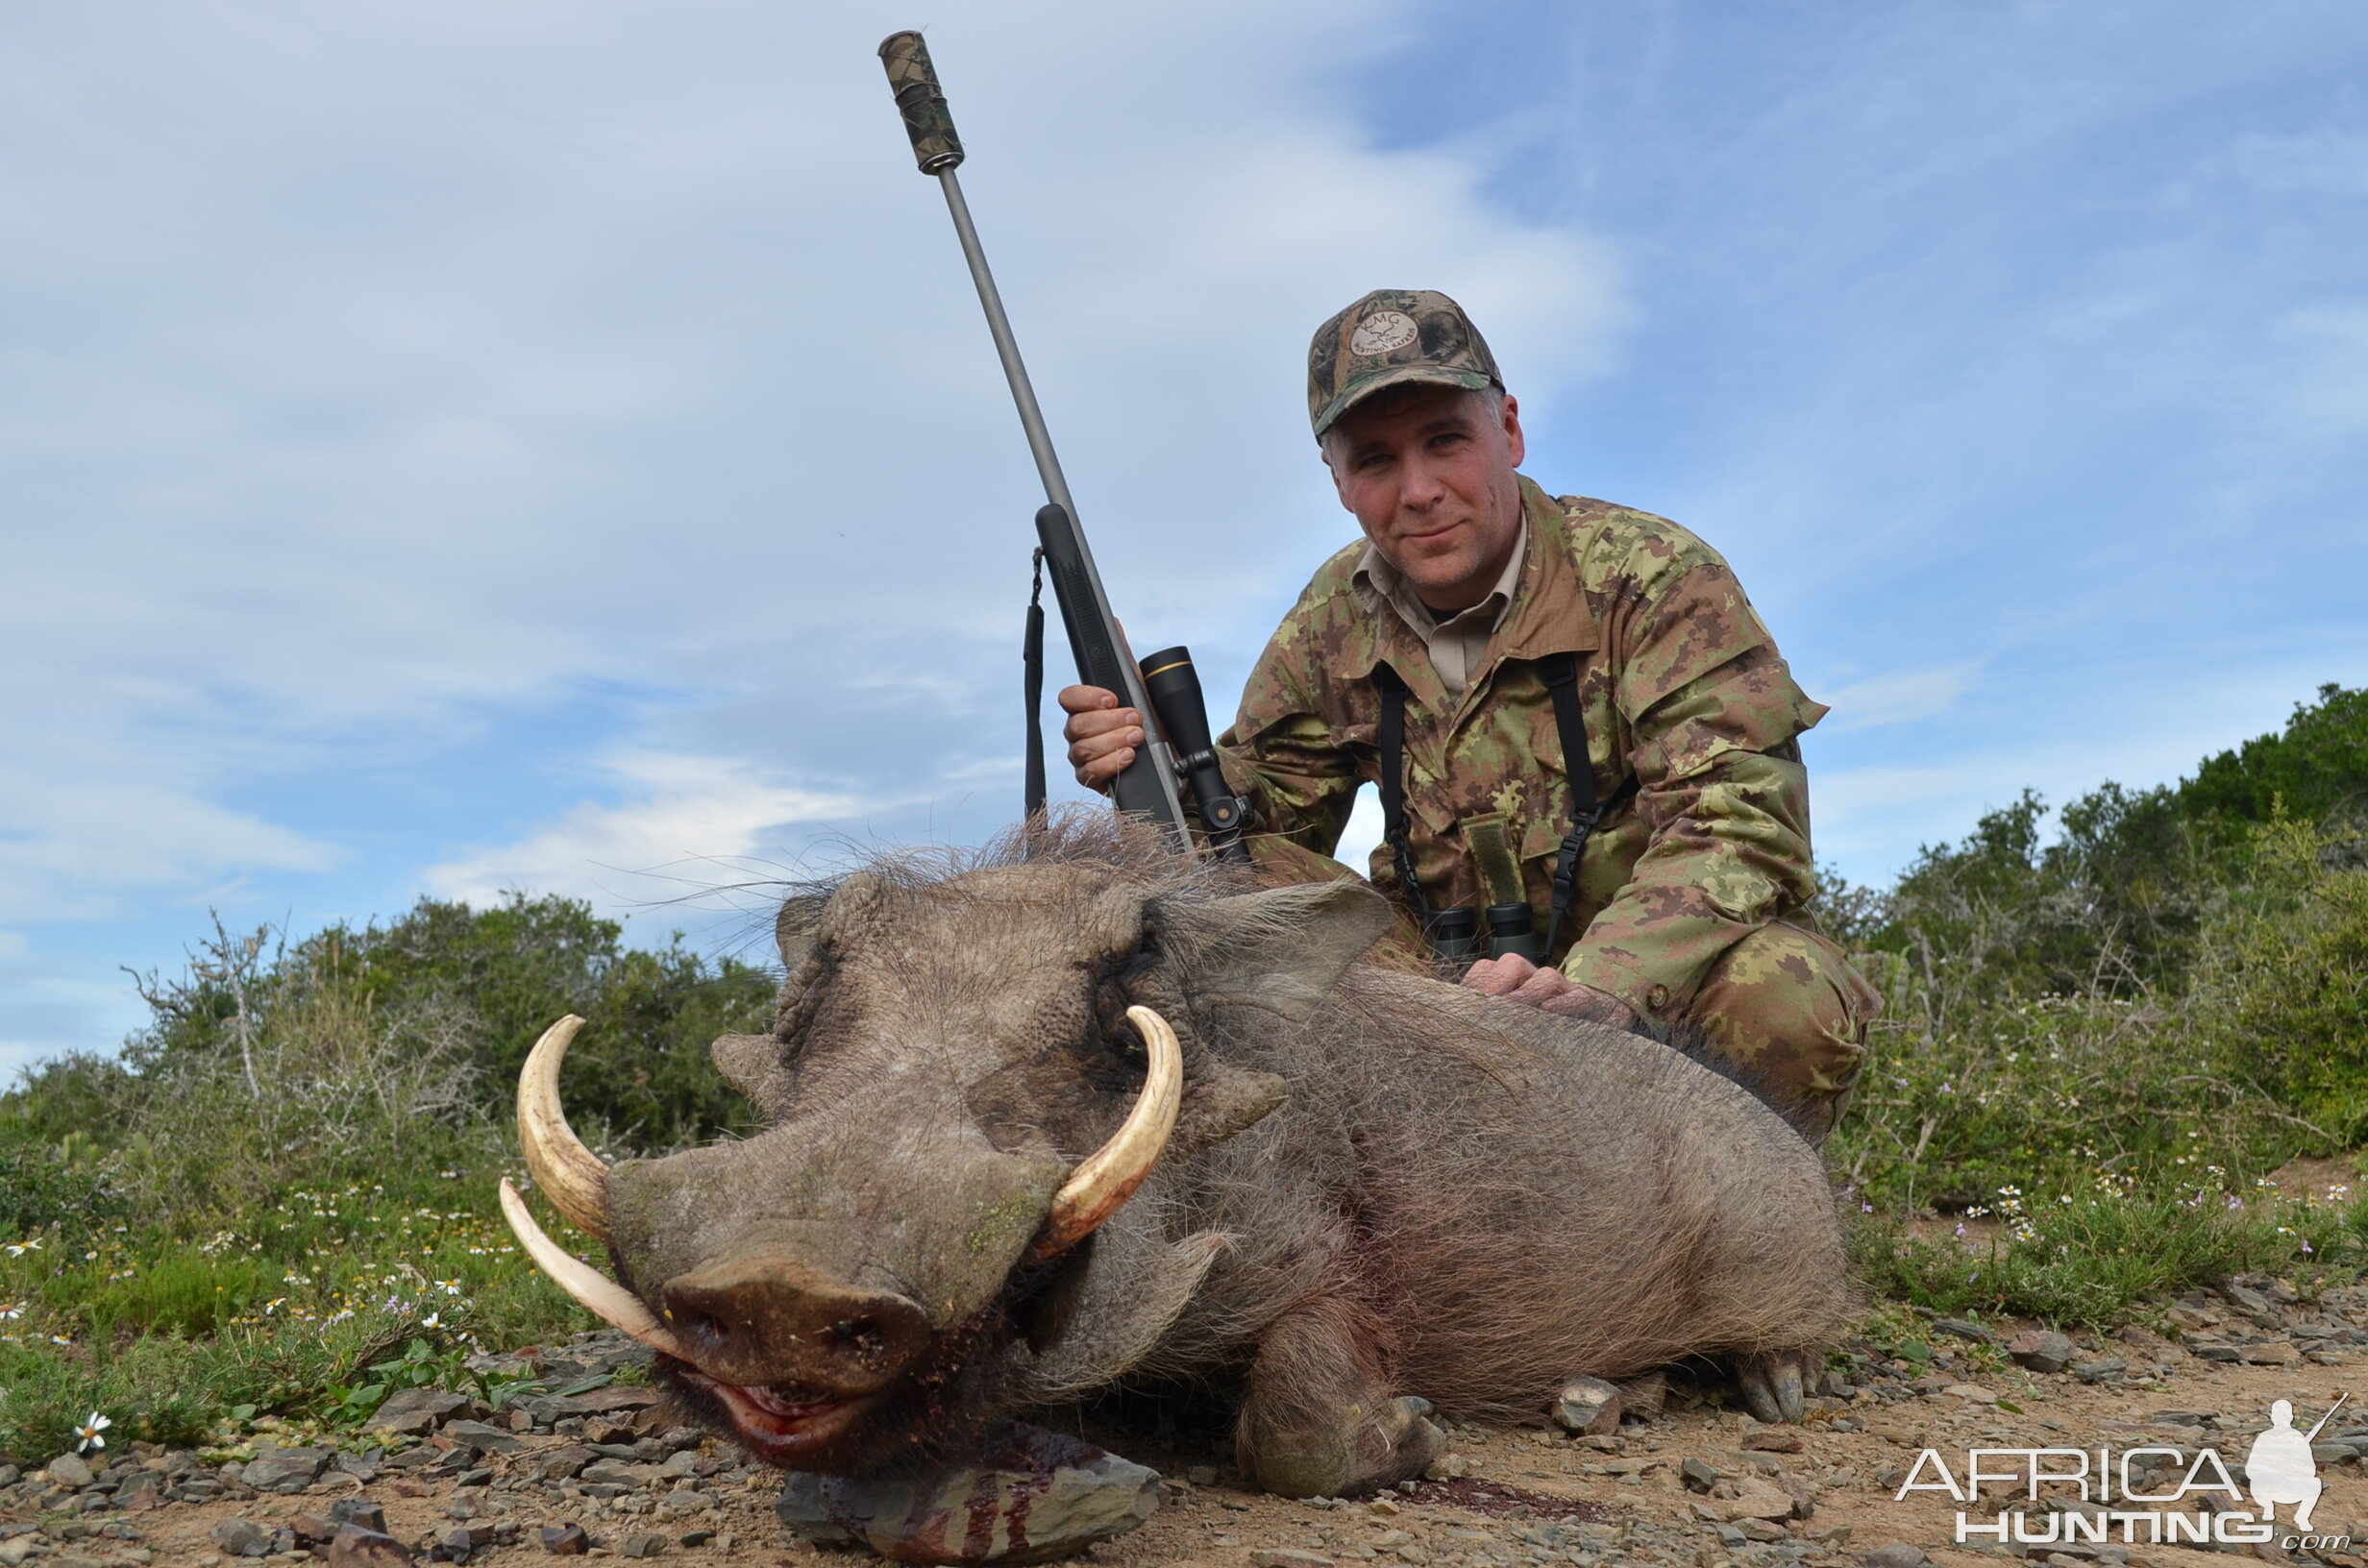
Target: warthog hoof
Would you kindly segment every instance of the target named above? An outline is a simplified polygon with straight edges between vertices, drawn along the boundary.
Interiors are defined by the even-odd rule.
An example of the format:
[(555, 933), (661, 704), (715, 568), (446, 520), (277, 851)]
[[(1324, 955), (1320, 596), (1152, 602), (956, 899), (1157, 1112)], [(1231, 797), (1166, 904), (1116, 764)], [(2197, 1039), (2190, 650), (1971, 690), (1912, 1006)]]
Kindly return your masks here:
[(1745, 1402), (1754, 1416), (1765, 1424), (1798, 1424), (1804, 1417), (1809, 1353), (1802, 1351), (1778, 1351), (1743, 1358), (1737, 1365), (1737, 1379)]
[(1295, 1429), (1266, 1428), (1241, 1451), (1246, 1466), (1266, 1489), (1286, 1497), (1344, 1495), (1420, 1477), (1446, 1446), (1445, 1433), (1428, 1418), (1434, 1409), (1429, 1401), (1411, 1395), (1382, 1399), (1368, 1409), (1305, 1410)]

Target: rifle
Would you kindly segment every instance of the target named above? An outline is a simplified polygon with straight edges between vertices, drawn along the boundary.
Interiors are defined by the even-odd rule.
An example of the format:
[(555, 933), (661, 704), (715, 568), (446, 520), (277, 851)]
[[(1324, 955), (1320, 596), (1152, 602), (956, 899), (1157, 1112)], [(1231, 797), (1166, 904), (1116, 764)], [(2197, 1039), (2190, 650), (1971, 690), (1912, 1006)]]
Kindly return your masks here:
[[(1177, 784), (1190, 782), (1213, 848), (1229, 859), (1249, 860), (1240, 833), (1247, 823), (1247, 803), (1230, 794), (1216, 760), (1201, 689), (1184, 647), (1164, 649), (1137, 665), (1126, 657), (1124, 645), (954, 171), (966, 156), (920, 33), (905, 30), (889, 36), (878, 48), (921, 172), (938, 177), (1048, 499), (1034, 520), (1081, 682), (1112, 691), (1147, 719), (1145, 743), (1112, 786), (1117, 809), (1145, 817), (1166, 828), (1178, 848), (1190, 852), (1194, 843)], [(1031, 820), (1043, 807), (1036, 713), (1030, 700), (1031, 775), (1026, 804)]]

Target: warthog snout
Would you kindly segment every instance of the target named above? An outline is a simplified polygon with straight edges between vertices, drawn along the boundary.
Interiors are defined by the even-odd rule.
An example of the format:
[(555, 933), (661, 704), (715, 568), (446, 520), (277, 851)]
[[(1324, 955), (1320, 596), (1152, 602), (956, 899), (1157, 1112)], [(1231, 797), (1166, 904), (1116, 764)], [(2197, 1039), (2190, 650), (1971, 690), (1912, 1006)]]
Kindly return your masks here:
[(794, 1257), (775, 1255), (729, 1259), (671, 1280), (659, 1291), (663, 1318), (681, 1339), (698, 1365), (715, 1378), (749, 1385), (788, 1385), (847, 1399), (874, 1392), (889, 1383), (923, 1355), (931, 1337), (928, 1320), (920, 1306), (897, 1294), (860, 1290), (828, 1279)]

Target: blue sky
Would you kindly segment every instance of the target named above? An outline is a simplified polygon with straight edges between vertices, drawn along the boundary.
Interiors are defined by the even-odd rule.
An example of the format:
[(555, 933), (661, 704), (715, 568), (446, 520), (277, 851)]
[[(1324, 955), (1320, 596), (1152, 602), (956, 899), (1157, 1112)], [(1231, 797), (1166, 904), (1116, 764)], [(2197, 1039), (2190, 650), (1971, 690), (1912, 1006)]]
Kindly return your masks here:
[(1470, 307), (1523, 401), (1537, 478), (1677, 517), (1730, 556), (1828, 721), (1809, 740), (1820, 855), (1873, 880), (2029, 784), (2060, 800), (2109, 778), (2153, 784), (2279, 721), (2323, 680), (2368, 681), (2368, 12), (2346, 4), (1798, 4), (961, 6), (293, 4), (22, 11), (0, 52), (0, 1066), (117, 1041), (141, 1013), (121, 968), (174, 967), (208, 919), (313, 926), (513, 886), (585, 894), (645, 941), (734, 942), (742, 921), (709, 886), (863, 842), (978, 838), (1014, 815), (1020, 782), (1016, 642), (1035, 483), (935, 189), (912, 170), (872, 48), (892, 28), (925, 25), (974, 159), (963, 173), (1114, 598), (1144, 647), (1189, 640), (1221, 708), (1313, 564), (1350, 536), (1304, 429), (1300, 360), (1313, 324), (1369, 286), (1440, 286)]

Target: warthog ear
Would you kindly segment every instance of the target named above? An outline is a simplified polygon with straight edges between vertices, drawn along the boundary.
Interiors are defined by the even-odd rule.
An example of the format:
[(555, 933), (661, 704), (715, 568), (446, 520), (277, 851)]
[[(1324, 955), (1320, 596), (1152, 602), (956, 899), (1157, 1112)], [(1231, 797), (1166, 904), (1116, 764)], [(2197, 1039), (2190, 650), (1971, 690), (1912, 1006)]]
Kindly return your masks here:
[(717, 1037), (711, 1047), (711, 1057), (723, 1075), (773, 1121), (791, 1099), (792, 1079), (781, 1064), (782, 1041), (772, 1034), (756, 1035), (728, 1035)]
[(1195, 909), (1162, 911), (1185, 960), (1183, 978), (1197, 999), (1220, 1005), (1257, 1007), (1296, 1022), (1308, 1017), (1351, 964), (1390, 928), (1394, 918), (1385, 898), (1359, 883), (1338, 882), (1299, 885), (1227, 897)]
[(806, 956), (812, 951), (823, 913), (827, 903), (827, 896), (808, 894), (793, 895), (785, 899), (776, 918), (775, 933), (785, 972), (793, 977), (798, 974)]

